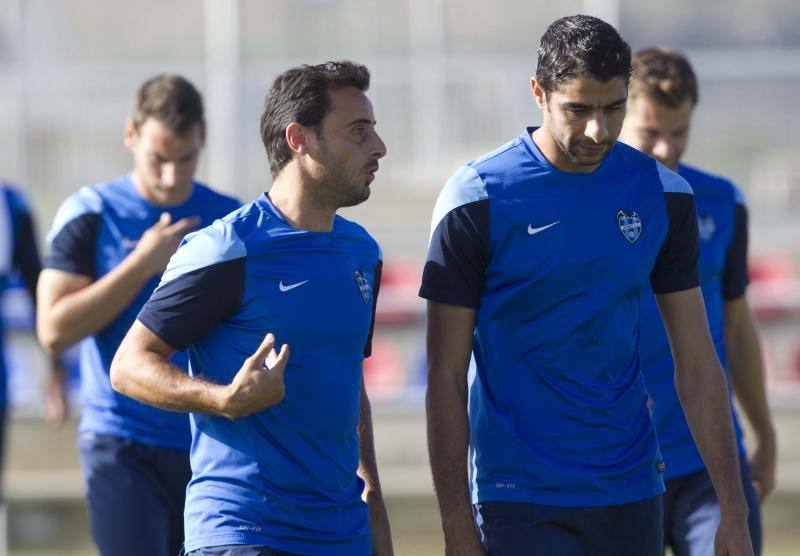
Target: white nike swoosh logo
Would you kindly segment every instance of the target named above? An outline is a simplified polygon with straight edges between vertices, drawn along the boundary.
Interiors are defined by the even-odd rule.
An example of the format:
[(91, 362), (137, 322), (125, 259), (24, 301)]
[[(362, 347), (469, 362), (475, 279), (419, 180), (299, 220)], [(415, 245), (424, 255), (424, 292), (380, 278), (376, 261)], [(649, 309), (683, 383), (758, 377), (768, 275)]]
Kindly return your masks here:
[(527, 229), (529, 235), (533, 235), (543, 231), (561, 222), (557, 221), (550, 224), (540, 227), (536, 228), (532, 228), (532, 227), (529, 223), (529, 225)]
[(282, 292), (286, 292), (303, 285), (308, 282), (309, 282), (309, 280), (305, 280), (294, 284), (286, 285), (284, 285), (280, 280), (279, 286), (279, 290)]

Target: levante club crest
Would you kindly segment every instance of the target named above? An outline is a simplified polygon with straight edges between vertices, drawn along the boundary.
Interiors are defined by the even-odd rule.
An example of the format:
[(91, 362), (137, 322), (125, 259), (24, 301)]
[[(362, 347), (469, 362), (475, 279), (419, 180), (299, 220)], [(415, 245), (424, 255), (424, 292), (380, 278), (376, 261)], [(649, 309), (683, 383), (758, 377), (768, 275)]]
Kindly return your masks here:
[(643, 228), (641, 218), (635, 211), (629, 210), (619, 210), (616, 216), (618, 226), (620, 231), (627, 241), (632, 244), (638, 240), (642, 233)]
[(355, 279), (362, 298), (365, 304), (367, 304), (371, 301), (372, 297), (372, 289), (369, 281), (367, 277), (362, 271), (356, 270), (355, 273)]

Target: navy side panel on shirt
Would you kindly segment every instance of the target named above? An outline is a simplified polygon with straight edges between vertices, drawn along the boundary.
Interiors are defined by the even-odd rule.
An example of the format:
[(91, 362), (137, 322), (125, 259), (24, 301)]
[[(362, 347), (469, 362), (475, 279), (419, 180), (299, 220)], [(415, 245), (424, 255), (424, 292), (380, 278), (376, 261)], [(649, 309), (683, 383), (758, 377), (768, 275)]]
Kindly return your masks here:
[[(723, 367), (727, 367), (724, 340), (724, 300), (739, 297), (744, 294), (747, 284), (747, 216), (743, 196), (737, 187), (725, 179), (682, 164), (678, 171), (692, 186), (697, 207), (697, 226), (700, 249), (699, 267), (703, 297), (713, 343)], [(666, 467), (665, 478), (671, 479), (688, 475), (704, 469), (704, 463), (696, 447), (674, 386), (674, 364), (667, 336), (652, 291), (645, 289), (642, 294), (641, 305), (642, 328), (640, 346), (642, 369), (651, 398), (652, 413)], [(744, 453), (741, 428), (732, 405), (735, 430), (740, 453)]]
[[(98, 280), (115, 268), (132, 252), (143, 233), (158, 221), (163, 212), (169, 213), (173, 221), (192, 216), (199, 216), (204, 226), (236, 209), (240, 204), (233, 199), (216, 192), (197, 182), (189, 199), (177, 207), (158, 207), (141, 198), (129, 174), (110, 182), (83, 188), (66, 199), (58, 211), (48, 238), (50, 249), (45, 261), (45, 267), (85, 276)], [(108, 372), (115, 352), (142, 307), (159, 283), (159, 277), (154, 277), (147, 282), (128, 307), (104, 328), (81, 342), (81, 395), (83, 404), (80, 431), (126, 438), (145, 444), (178, 449), (188, 449), (190, 442), (189, 423), (185, 414), (166, 411), (142, 404), (116, 392), (111, 388)], [(180, 352), (173, 356), (173, 362), (186, 369), (187, 363), (186, 354)]]
[(337, 216), (330, 233), (308, 232), (290, 227), (265, 195), (213, 225), (187, 237), (166, 270), (161, 284), (138, 317), (143, 324), (175, 348), (188, 347), (190, 374), (220, 384), (229, 384), (245, 359), (254, 353), (268, 332), (274, 333), (278, 345), (287, 343), (292, 350), (284, 374), (286, 393), (282, 402), (254, 415), (234, 420), (203, 414), (192, 414), (192, 479), (188, 489), (185, 510), (186, 550), (228, 545), (268, 546), (288, 553), (353, 555), (372, 554), (367, 509), (361, 498), (364, 483), (357, 477), (358, 457), (357, 429), (364, 356), (369, 353), (381, 268), (380, 251), (374, 240), (359, 226)]
[(28, 204), (19, 192), (11, 188), (6, 188), (6, 193), (13, 220), (13, 265), (21, 274), (31, 295), (35, 298), (35, 292), (39, 274), (42, 266), (38, 249), (32, 216)]
[(529, 128), (518, 138), (459, 169), (443, 188), (434, 212), (431, 240), (420, 295), (430, 300), (477, 309), (469, 394), (471, 491), (473, 504), (490, 501), (523, 502), (560, 506), (597, 506), (630, 503), (662, 493), (661, 460), (649, 414), (638, 354), (640, 291), (651, 283), (662, 292), (674, 292), (698, 286), (695, 218), (691, 190), (684, 180), (645, 155), (618, 143), (594, 173), (567, 174), (552, 166), (533, 143)]

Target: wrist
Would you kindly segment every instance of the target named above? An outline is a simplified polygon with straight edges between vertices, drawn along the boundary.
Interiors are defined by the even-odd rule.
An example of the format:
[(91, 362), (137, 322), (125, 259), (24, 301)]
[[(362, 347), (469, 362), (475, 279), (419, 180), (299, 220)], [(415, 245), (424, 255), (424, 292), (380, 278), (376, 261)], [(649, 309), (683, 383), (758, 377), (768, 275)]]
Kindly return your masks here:
[(143, 282), (155, 274), (149, 267), (147, 257), (135, 248), (126, 258), (124, 262), (126, 263), (126, 270), (136, 276), (139, 280)]
[(231, 402), (234, 396), (231, 384), (225, 386), (215, 385), (209, 385), (212, 410), (215, 415), (225, 417), (229, 419), (233, 419), (236, 417), (232, 414), (231, 407)]

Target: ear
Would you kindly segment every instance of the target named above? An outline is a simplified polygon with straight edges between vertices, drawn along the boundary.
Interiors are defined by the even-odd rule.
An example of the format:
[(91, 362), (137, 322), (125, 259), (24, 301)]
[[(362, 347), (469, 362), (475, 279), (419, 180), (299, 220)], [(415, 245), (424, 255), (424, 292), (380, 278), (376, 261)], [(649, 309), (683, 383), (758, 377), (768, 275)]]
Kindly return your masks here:
[(139, 137), (139, 134), (137, 129), (132, 118), (128, 117), (125, 122), (124, 145), (129, 149), (134, 147)]
[(546, 109), (547, 105), (546, 93), (534, 76), (530, 80), (532, 93), (535, 101), (538, 107), (543, 111)]
[(205, 146), (207, 134), (207, 125), (205, 121), (206, 120), (202, 120), (199, 125), (200, 125), (201, 145)]
[(300, 154), (306, 154), (308, 146), (307, 142), (308, 140), (307, 129), (296, 122), (292, 122), (287, 127), (285, 131), (285, 139), (289, 148), (293, 153)]

